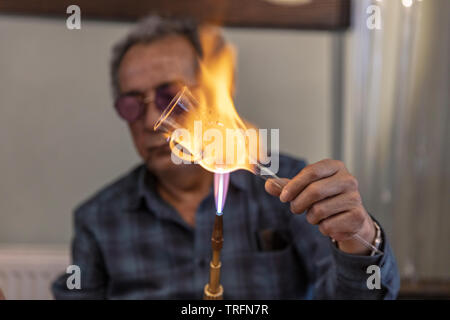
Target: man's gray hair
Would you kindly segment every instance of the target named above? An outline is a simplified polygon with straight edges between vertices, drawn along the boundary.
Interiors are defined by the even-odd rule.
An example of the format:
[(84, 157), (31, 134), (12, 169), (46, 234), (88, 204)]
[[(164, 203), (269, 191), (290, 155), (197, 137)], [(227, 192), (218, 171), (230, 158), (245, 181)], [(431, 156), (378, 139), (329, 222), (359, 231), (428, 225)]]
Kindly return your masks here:
[(190, 19), (170, 18), (164, 18), (156, 15), (152, 15), (140, 21), (134, 29), (123, 39), (114, 46), (112, 51), (111, 68), (111, 77), (113, 94), (114, 98), (118, 98), (120, 91), (118, 77), (118, 72), (121, 61), (128, 50), (134, 45), (142, 43), (150, 43), (166, 36), (175, 34), (184, 36), (190, 41), (198, 55), (202, 57), (202, 49), (199, 34), (199, 27), (197, 23)]

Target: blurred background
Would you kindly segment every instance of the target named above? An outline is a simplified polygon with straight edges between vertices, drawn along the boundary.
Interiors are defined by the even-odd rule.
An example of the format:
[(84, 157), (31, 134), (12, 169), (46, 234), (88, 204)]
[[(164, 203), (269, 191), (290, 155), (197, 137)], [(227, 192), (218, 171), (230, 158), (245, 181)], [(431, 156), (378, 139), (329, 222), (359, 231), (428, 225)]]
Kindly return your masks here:
[[(230, 18), (235, 9), (232, 5), (223, 19), (225, 35), (236, 46), (238, 53), (237, 109), (242, 116), (262, 128), (280, 128), (280, 151), (314, 162), (329, 157), (343, 160), (360, 182), (361, 191), (367, 210), (382, 223), (393, 246), (402, 276), (402, 298), (450, 297), (450, 105), (449, 101), (450, 75), (450, 2), (446, 0), (356, 0), (352, 1), (328, 0), (252, 0), (257, 9), (250, 17)], [(115, 114), (110, 90), (109, 65), (111, 46), (128, 31), (137, 17), (158, 9), (143, 11), (137, 5), (140, 1), (131, 2), (139, 14), (127, 14), (114, 13), (115, 0), (107, 9), (80, 0), (81, 30), (69, 30), (66, 26), (66, 7), (30, 5), (6, 0), (0, 7), (0, 284), (7, 298), (50, 298), (49, 284), (56, 274), (64, 271), (69, 263), (73, 208), (100, 188), (139, 163), (126, 126)], [(281, 9), (280, 17), (273, 13), (268, 19), (264, 7)], [(204, 19), (209, 13), (198, 6), (194, 13)], [(380, 17), (378, 28), (371, 24), (374, 14)], [(176, 10), (178, 1), (170, 1)]]

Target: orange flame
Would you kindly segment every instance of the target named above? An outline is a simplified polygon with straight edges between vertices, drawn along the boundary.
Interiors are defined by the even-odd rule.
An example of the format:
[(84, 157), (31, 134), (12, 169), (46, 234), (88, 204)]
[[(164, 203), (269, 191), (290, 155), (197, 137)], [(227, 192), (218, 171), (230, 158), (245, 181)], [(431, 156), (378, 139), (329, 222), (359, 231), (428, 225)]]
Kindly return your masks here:
[[(201, 40), (204, 53), (203, 59), (199, 63), (198, 85), (190, 89), (196, 101), (195, 109), (187, 113), (182, 123), (183, 130), (192, 138), (187, 139), (184, 135), (179, 135), (171, 141), (172, 152), (179, 158), (190, 161), (194, 160), (207, 170), (220, 173), (230, 172), (239, 169), (245, 169), (251, 171), (258, 157), (260, 146), (258, 130), (252, 125), (241, 119), (235, 108), (232, 96), (234, 85), (235, 50), (230, 44), (219, 42), (218, 30), (212, 27), (204, 27), (201, 33)], [(201, 132), (197, 129), (200, 124)], [(177, 144), (182, 147), (177, 149)]]

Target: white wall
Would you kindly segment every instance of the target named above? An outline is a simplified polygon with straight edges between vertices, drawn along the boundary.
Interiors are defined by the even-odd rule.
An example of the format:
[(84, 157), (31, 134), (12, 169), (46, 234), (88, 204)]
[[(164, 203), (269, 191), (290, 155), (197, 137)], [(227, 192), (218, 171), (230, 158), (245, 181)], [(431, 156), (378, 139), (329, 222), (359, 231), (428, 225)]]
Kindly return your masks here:
[[(64, 19), (43, 19), (0, 16), (0, 208), (0, 243), (68, 243), (72, 234), (72, 208), (103, 185), (127, 170), (139, 161), (134, 150), (125, 125), (117, 118), (111, 106), (108, 63), (112, 44), (126, 32), (130, 24), (83, 21), (81, 31), (67, 31)], [(331, 102), (332, 42), (334, 35), (324, 32), (305, 32), (228, 29), (225, 34), (237, 45), (239, 53), (239, 76), (236, 101), (238, 110), (244, 117), (264, 128), (280, 128), (281, 150), (314, 161), (331, 156)]]
[(0, 186), (0, 242), (37, 242), (48, 243), (67, 242), (71, 236), (71, 208), (103, 184), (127, 169), (138, 160), (130, 143), (126, 127), (115, 116), (111, 108), (108, 73), (109, 48), (117, 37), (124, 33), (125, 26), (117, 24), (85, 23), (81, 32), (67, 31), (64, 21), (0, 17), (0, 135), (1, 139)]
[(238, 83), (236, 105), (238, 111), (242, 116), (255, 123), (261, 128), (280, 128), (280, 147), (282, 151), (300, 157), (304, 157), (309, 161), (317, 161), (327, 157), (331, 157), (332, 112), (332, 71), (333, 53), (332, 40), (335, 35), (325, 32), (310, 32), (267, 30), (249, 30), (229, 29), (226, 34), (231, 41), (237, 45), (239, 58), (238, 65)]

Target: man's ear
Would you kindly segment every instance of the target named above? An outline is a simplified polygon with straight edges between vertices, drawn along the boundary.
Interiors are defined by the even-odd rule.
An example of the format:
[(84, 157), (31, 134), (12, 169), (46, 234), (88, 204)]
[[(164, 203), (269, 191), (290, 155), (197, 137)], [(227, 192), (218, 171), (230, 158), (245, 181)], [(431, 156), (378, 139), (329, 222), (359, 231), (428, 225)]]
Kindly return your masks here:
[(1, 288), (0, 289), (0, 300), (5, 300), (5, 297)]

